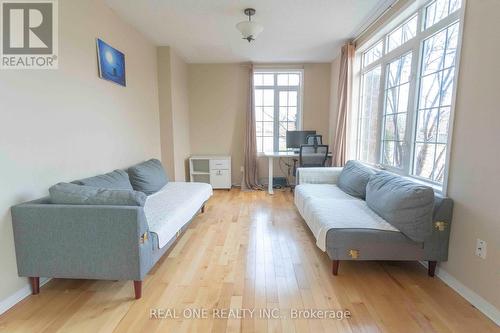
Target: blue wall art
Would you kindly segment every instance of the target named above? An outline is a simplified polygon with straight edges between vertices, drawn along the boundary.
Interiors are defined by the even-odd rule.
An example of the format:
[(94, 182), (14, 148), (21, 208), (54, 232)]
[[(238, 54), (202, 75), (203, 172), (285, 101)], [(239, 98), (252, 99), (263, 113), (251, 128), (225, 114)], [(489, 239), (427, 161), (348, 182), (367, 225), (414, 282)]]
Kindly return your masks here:
[(99, 70), (99, 76), (100, 78), (114, 82), (123, 86), (126, 86), (125, 65), (125, 55), (121, 52), (106, 43), (100, 39), (97, 39), (98, 66)]

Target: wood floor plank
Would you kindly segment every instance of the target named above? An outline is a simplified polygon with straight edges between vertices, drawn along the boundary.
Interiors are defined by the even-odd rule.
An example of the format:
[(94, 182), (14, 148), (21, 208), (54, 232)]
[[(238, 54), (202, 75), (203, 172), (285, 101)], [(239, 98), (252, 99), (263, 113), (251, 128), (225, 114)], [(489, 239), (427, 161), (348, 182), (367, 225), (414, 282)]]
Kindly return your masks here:
[[(331, 274), (331, 262), (326, 254), (319, 250), (311, 233), (294, 206), (292, 192), (278, 190), (273, 197), (262, 191), (250, 192), (232, 191), (216, 191), (208, 203), (204, 214), (200, 214), (147, 276), (143, 284), (143, 297), (134, 301), (131, 281), (103, 281), (55, 279), (42, 287), (40, 295), (28, 297), (0, 317), (0, 332), (255, 332), (452, 332), (500, 332), (498, 327), (437, 278), (429, 278), (421, 264), (404, 262), (342, 262), (339, 275), (335, 277)], [(349, 310), (352, 318), (343, 320), (317, 319), (302, 315), (297, 318), (291, 318), (291, 310), (301, 310), (304, 314), (314, 310)], [(151, 319), (150, 314), (153, 309), (175, 310), (176, 318)], [(195, 311), (206, 310), (206, 317), (192, 317)], [(255, 309), (252, 315), (238, 317), (247, 309)], [(220, 314), (222, 309), (232, 310), (233, 316)], [(269, 316), (275, 308), (279, 313), (278, 317)]]

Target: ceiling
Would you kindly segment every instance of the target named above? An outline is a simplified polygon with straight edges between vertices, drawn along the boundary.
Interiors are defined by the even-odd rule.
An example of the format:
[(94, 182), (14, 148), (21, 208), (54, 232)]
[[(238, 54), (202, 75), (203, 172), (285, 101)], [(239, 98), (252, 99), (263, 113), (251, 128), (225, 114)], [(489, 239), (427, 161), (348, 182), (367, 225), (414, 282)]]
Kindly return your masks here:
[[(218, 63), (250, 61), (263, 63), (284, 62), (327, 62), (336, 57), (343, 42), (357, 34), (382, 12), (393, 1), (383, 0), (205, 0), (106, 0), (107, 4), (118, 14), (158, 45), (173, 47), (188, 63)], [(264, 25), (264, 30), (254, 42), (250, 43), (242, 39), (235, 25), (239, 22), (247, 19), (242, 10), (248, 7), (256, 8), (257, 12), (253, 19)]]

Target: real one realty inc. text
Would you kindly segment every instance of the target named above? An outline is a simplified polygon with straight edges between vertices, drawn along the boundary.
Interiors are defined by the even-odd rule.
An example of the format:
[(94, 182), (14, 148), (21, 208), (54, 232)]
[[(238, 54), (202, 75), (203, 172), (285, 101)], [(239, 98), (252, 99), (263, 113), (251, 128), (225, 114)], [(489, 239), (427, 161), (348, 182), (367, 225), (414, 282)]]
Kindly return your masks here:
[(247, 319), (251, 318), (266, 319), (327, 319), (342, 320), (351, 318), (351, 312), (347, 310), (315, 309), (300, 309), (260, 308), (262, 309), (251, 308), (247, 309), (243, 308), (216, 308), (212, 309), (202, 308), (187, 308), (183, 309), (165, 308), (151, 308), (149, 314), (150, 319), (239, 319)]

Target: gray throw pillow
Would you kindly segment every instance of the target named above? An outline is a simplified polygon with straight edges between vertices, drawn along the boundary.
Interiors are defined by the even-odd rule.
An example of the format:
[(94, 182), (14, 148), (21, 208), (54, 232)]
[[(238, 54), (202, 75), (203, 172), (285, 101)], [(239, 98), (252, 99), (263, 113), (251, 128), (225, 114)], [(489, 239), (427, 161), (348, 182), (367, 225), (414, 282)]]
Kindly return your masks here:
[(128, 170), (129, 178), (131, 183), (134, 190), (143, 192), (148, 195), (150, 195), (158, 191), (168, 183), (168, 178), (166, 173), (160, 161), (156, 159), (151, 159), (149, 160), (131, 167)]
[(339, 176), (337, 183), (338, 187), (343, 191), (349, 195), (363, 199), (365, 199), (366, 195), (366, 187), (371, 176), (375, 174), (375, 172), (372, 168), (368, 167), (357, 161), (349, 160), (343, 168)]
[(434, 203), (434, 192), (432, 188), (427, 186), (418, 184), (410, 180), (389, 172), (381, 171), (371, 177), (367, 186), (366, 199), (367, 205), (380, 216), (399, 230), (412, 240), (419, 242), (423, 242), (432, 232), (432, 223)]
[(130, 190), (120, 190), (99, 188), (68, 183), (59, 183), (49, 188), (50, 198), (53, 204), (89, 205), (112, 205), (135, 206), (144, 206), (147, 196), (141, 192)]
[(130, 182), (127, 172), (120, 170), (115, 170), (105, 174), (99, 175), (92, 177), (79, 180), (74, 182), (76, 184), (94, 187), (101, 188), (115, 189), (130, 190), (134, 190)]

